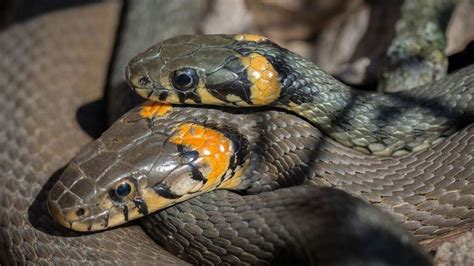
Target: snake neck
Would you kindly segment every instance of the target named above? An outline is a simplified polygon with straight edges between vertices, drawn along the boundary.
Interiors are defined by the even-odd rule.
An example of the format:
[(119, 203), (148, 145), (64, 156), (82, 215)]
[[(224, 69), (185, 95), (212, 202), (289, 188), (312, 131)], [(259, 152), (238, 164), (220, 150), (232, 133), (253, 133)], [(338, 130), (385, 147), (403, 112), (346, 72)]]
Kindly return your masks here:
[(472, 116), (466, 119), (466, 112), (458, 108), (473, 109), (469, 100), (463, 99), (463, 95), (471, 100), (474, 94), (474, 89), (463, 87), (463, 83), (457, 81), (458, 86), (447, 92), (440, 93), (442, 84), (434, 84), (401, 93), (387, 94), (355, 90), (343, 84), (300, 56), (286, 50), (279, 48), (269, 52), (262, 49), (261, 53), (269, 60), (278, 72), (282, 86), (280, 97), (273, 105), (292, 111), (307, 119), (325, 133), (338, 142), (344, 145), (369, 154), (384, 156), (398, 156), (424, 149), (430, 146), (472, 120)]

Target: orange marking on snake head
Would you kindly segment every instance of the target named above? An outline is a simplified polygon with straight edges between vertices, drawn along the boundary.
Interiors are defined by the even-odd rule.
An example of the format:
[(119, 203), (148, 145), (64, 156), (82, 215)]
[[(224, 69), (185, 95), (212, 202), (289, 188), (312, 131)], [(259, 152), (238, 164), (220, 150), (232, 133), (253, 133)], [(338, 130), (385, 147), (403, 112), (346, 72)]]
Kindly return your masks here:
[(259, 42), (264, 41), (269, 39), (263, 36), (252, 34), (239, 34), (234, 36), (235, 40), (240, 41), (244, 41)]
[(140, 116), (144, 118), (151, 118), (155, 116), (162, 116), (169, 112), (172, 108), (170, 104), (151, 101), (146, 101), (148, 102), (144, 103), (140, 112)]
[(230, 166), (232, 156), (234, 152), (232, 141), (220, 132), (201, 125), (189, 123), (184, 123), (177, 127), (175, 132), (170, 139), (171, 142), (177, 144), (182, 145), (199, 153), (199, 163), (201, 167), (200, 169), (207, 181), (200, 190), (203, 191), (208, 191), (217, 187), (221, 183), (221, 179), (227, 172)]
[(266, 105), (271, 103), (278, 99), (280, 95), (281, 89), (281, 85), (278, 78), (278, 73), (273, 67), (271, 63), (263, 56), (257, 53), (251, 53), (250, 55), (240, 58), (243, 64), (247, 71), (247, 75), (249, 80), (252, 84), (250, 89), (251, 93), (251, 98), (252, 102), (256, 105)]

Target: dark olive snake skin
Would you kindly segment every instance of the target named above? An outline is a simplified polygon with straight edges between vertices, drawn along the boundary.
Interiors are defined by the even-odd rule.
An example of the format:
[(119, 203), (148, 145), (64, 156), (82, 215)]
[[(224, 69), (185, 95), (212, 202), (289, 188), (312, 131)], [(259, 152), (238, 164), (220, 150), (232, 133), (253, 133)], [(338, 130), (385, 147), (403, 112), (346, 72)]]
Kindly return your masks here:
[[(294, 172), (304, 172), (315, 184), (335, 186), (359, 196), (373, 203), (379, 204), (392, 213), (421, 239), (448, 231), (456, 226), (473, 222), (474, 178), (472, 132), (474, 81), (474, 66), (467, 67), (439, 81), (398, 94), (386, 94), (359, 92), (344, 86), (307, 61), (267, 40), (254, 36), (246, 37), (227, 35), (177, 36), (155, 45), (131, 60), (128, 70), (128, 80), (139, 94), (153, 100), (175, 103), (226, 105), (250, 105), (254, 102), (283, 107), (285, 101), (292, 109), (325, 131), (329, 131), (318, 117), (331, 117), (331, 127), (337, 128), (354, 141), (361, 134), (381, 134), (389, 139), (397, 139), (410, 146), (410, 140), (417, 144), (424, 136), (452, 130), (464, 124), (468, 126), (444, 140), (437, 139), (438, 144), (427, 150), (404, 155), (396, 158), (379, 158), (339, 147), (320, 147), (303, 140), (304, 144), (298, 147), (317, 151), (317, 156), (295, 154), (296, 145), (290, 141), (292, 136), (302, 137), (298, 131), (293, 133), (286, 127), (285, 118), (268, 131), (270, 147), (265, 143), (258, 145), (261, 150), (268, 151), (263, 157), (275, 160), (254, 172), (264, 174), (255, 178), (243, 176), (244, 183), (251, 192), (253, 183), (258, 188), (275, 185), (275, 179), (282, 178), (285, 172), (302, 161), (312, 171), (298, 169)], [(262, 62), (268, 61), (279, 75), (278, 80), (282, 85), (281, 92), (269, 86), (265, 88), (280, 93), (279, 98), (263, 101), (254, 95), (252, 90), (247, 88), (245, 84), (253, 80), (238, 73), (249, 71), (242, 58), (255, 52)], [(197, 85), (186, 88), (176, 88), (174, 75), (182, 69), (196, 73)], [(349, 146), (343, 141), (329, 130), (332, 138)], [(261, 76), (271, 67), (267, 64)], [(233, 119), (225, 119), (223, 124), (228, 124)], [(354, 95), (354, 103), (347, 99)], [(237, 125), (241, 127), (251, 119)], [(406, 129), (410, 136), (403, 136)], [(239, 94), (239, 88), (247, 93)], [(333, 142), (325, 140), (324, 145)]]
[[(226, 123), (230, 129), (241, 125), (239, 132), (248, 138), (252, 165), (248, 173), (249, 180), (263, 176), (259, 181), (245, 183), (251, 187), (247, 192), (261, 192), (257, 194), (243, 196), (227, 191), (217, 190), (142, 218), (141, 223), (152, 237), (174, 254), (190, 262), (201, 264), (265, 264), (269, 262), (280, 264), (290, 261), (315, 265), (349, 263), (364, 265), (385, 263), (392, 264), (428, 264), (423, 255), (412, 249), (414, 243), (411, 237), (373, 207), (338, 190), (310, 186), (279, 189), (272, 192), (263, 192), (273, 187), (305, 183), (304, 172), (311, 173), (304, 160), (292, 168), (280, 169), (281, 180), (275, 180), (271, 168), (264, 174), (257, 173), (262, 169), (283, 164), (287, 157), (280, 154), (275, 158), (271, 158), (272, 147), (267, 147), (270, 143), (275, 147), (284, 148), (285, 143), (293, 143), (298, 146), (290, 157), (311, 159), (312, 146), (322, 144), (322, 148), (349, 149), (331, 141), (325, 146), (318, 130), (300, 118), (284, 113), (272, 111), (240, 115), (211, 109), (174, 107), (168, 114), (149, 119), (141, 117), (141, 107), (137, 107), (118, 120), (97, 140), (87, 145), (65, 170), (58, 182), (50, 191), (48, 201), (64, 210), (64, 214), (77, 211), (76, 207), (87, 206), (91, 219), (85, 218), (94, 230), (96, 222), (110, 224), (108, 219), (113, 217), (113, 212), (92, 216), (93, 209), (101, 205), (103, 186), (108, 195), (110, 184), (119, 183), (122, 178), (145, 175), (149, 187), (160, 180), (160, 173), (165, 165), (173, 165), (171, 157), (179, 161), (184, 160), (176, 146), (167, 142), (174, 126), (188, 122), (204, 124)], [(131, 219), (133, 207), (128, 207), (126, 212), (117, 214), (119, 219)], [(273, 138), (286, 133), (286, 141)], [(342, 250), (347, 254), (342, 257), (334, 255)], [(365, 245), (369, 238), (375, 246)], [(57, 211), (51, 211), (59, 221)], [(270, 184), (263, 184), (266, 178)]]
[[(127, 69), (127, 79), (135, 91), (145, 98), (166, 103), (179, 104), (207, 104), (227, 106), (275, 106), (289, 110), (307, 119), (330, 137), (345, 145), (366, 153), (384, 156), (390, 155), (399, 156), (424, 149), (472, 122), (474, 117), (474, 97), (473, 76), (466, 74), (472, 72), (472, 66), (448, 78), (409, 90), (397, 93), (384, 93), (355, 90), (345, 85), (326, 73), (311, 62), (263, 37), (243, 34), (241, 35), (186, 35), (174, 37), (161, 42), (141, 53), (131, 60)], [(191, 81), (188, 87), (176, 87), (178, 74), (184, 77), (184, 72)]]
[[(58, 265), (111, 264), (142, 265), (155, 262), (167, 265), (184, 263), (154, 243), (137, 224), (97, 234), (78, 234), (55, 224), (44, 205), (47, 192), (57, 177), (57, 171), (67, 163), (90, 138), (82, 128), (96, 130), (102, 119), (94, 114), (77, 112), (85, 105), (100, 98), (120, 9), (120, 5), (110, 1), (106, 3), (84, 6), (40, 16), (6, 28), (0, 35), (0, 218), (0, 265)], [(77, 119), (87, 122), (79, 126)]]
[[(154, 165), (164, 164), (167, 159), (166, 154), (174, 154), (171, 146), (164, 145), (174, 125), (186, 122), (215, 125), (221, 123), (230, 128), (235, 128), (248, 139), (250, 166), (240, 178), (243, 182), (235, 189), (254, 194), (296, 184), (307, 183), (319, 186), (333, 186), (347, 191), (383, 208), (408, 228), (420, 239), (445, 233), (454, 227), (473, 223), (474, 204), (472, 191), (474, 171), (474, 164), (472, 157), (474, 142), (472, 135), (474, 128), (469, 126), (430, 149), (398, 158), (379, 157), (361, 154), (326, 137), (304, 120), (282, 112), (270, 111), (245, 114), (234, 114), (211, 109), (174, 107), (172, 111), (164, 117), (156, 117), (149, 130), (149, 123), (132, 112), (123, 118), (102, 136), (97, 143), (85, 149), (75, 161), (81, 172), (72, 167), (62, 178), (63, 183), (74, 194), (71, 181), (86, 178), (95, 183), (99, 173), (94, 170), (97, 164), (112, 169), (117, 166), (117, 170), (109, 171), (116, 174), (103, 176), (97, 186), (113, 182), (120, 176), (132, 175), (151, 162), (134, 159), (139, 155), (134, 155), (138, 150), (141, 158), (155, 158)], [(122, 162), (128, 165), (137, 165), (130, 169), (119, 166)], [(165, 135), (159, 136), (149, 135), (151, 130)], [(94, 202), (96, 197), (88, 198), (86, 202)], [(72, 205), (79, 204), (74, 201), (65, 204)], [(87, 191), (81, 193), (88, 195)]]
[[(110, 4), (85, 8), (37, 19), (24, 25), (17, 26), (7, 33), (2, 33), (0, 52), (3, 58), (22, 58), (14, 52), (20, 50), (24, 53), (41, 54), (43, 58), (53, 58), (52, 65), (64, 66), (66, 72), (71, 61), (80, 62), (87, 57), (87, 65), (65, 78), (57, 71), (51, 71), (52, 78), (63, 77), (57, 81), (72, 82), (53, 86), (45, 71), (35, 72), (43, 62), (39, 60), (26, 71), (14, 71), (9, 64), (2, 65), (2, 74), (9, 76), (2, 84), (14, 84), (7, 90), (2, 90), (0, 99), (15, 99), (14, 104), (5, 104), (0, 111), (2, 118), (2, 137), (0, 144), (2, 148), (2, 181), (6, 181), (6, 189), (0, 195), (1, 201), (2, 231), (0, 237), (2, 264), (15, 263), (79, 263), (92, 262), (134, 264), (152, 263), (176, 264), (181, 262), (166, 253), (154, 244), (135, 226), (124, 227), (95, 234), (79, 236), (55, 226), (40, 204), (45, 198), (43, 191), (31, 207), (31, 204), (35, 196), (52, 173), (70, 159), (80, 145), (84, 144), (88, 139), (78, 128), (74, 122), (76, 108), (100, 95), (91, 96), (82, 94), (88, 86), (92, 90), (102, 82), (106, 53), (97, 53), (108, 50), (110, 44), (103, 32), (111, 32), (116, 18), (105, 21), (104, 13), (116, 10), (116, 6)], [(194, 217), (205, 217), (202, 210), (208, 210), (223, 203), (226, 197), (232, 202), (238, 202), (240, 196), (223, 191), (219, 191), (169, 209), (144, 223), (167, 223), (167, 227), (162, 228), (163, 232), (173, 232), (183, 223), (175, 219), (167, 219), (169, 215), (184, 215), (192, 213), (189, 209), (194, 209)], [(468, 127), (445, 142), (436, 146), (445, 153), (449, 151), (449, 156), (441, 156), (431, 164), (431, 170), (440, 169), (443, 161), (456, 162), (452, 169), (442, 171), (458, 171), (462, 174), (467, 173), (472, 177), (473, 165), (466, 158), (471, 158), (472, 150), (472, 128)], [(316, 205), (317, 199), (304, 194), (301, 188), (292, 188), (278, 193), (287, 194), (293, 201), (279, 202), (275, 200), (277, 193), (265, 193), (258, 197), (264, 202), (272, 202), (276, 205), (306, 204), (306, 198), (311, 198)], [(71, 35), (65, 34), (74, 26), (90, 34), (96, 29), (97, 43), (93, 37), (74, 47), (68, 41), (67, 36), (81, 35), (78, 29)], [(66, 49), (51, 49), (66, 52), (66, 56), (55, 57), (47, 52), (52, 47), (66, 47), (62, 41), (51, 47), (50, 40), (62, 40), (68, 44)], [(11, 40), (26, 37), (38, 36), (34, 46), (29, 43), (22, 43), (27, 47), (22, 50), (12, 44), (20, 43)], [(322, 191), (318, 195), (329, 201), (332, 196), (345, 203), (347, 196)], [(167, 239), (167, 246), (182, 252), (178, 244), (189, 243), (178, 237), (173, 240)], [(44, 80), (45, 84), (25, 81), (19, 73), (25, 73)], [(85, 26), (73, 18), (87, 16), (100, 18), (98, 22), (89, 19), (90, 26)], [(369, 257), (369, 262), (375, 263), (386, 260), (404, 263), (410, 262), (410, 257), (405, 261), (399, 261), (397, 256), (391, 259)], [(472, 206), (472, 197), (459, 197), (458, 203)], [(437, 213), (445, 210), (442, 203), (431, 201)], [(438, 153), (421, 153), (425, 161), (431, 161)], [(44, 142), (52, 134), (62, 141), (56, 143)], [(359, 201), (351, 199), (347, 206), (360, 205), (364, 208), (368, 208)], [(217, 258), (207, 252), (203, 262), (213, 261)], [(413, 158), (405, 161), (400, 167), (417, 164)], [(334, 156), (344, 162), (350, 160), (336, 151)], [(12, 98), (19, 88), (25, 88), (25, 94)], [(357, 172), (359, 167), (348, 164), (347, 168), (349, 172)], [(464, 191), (472, 190), (472, 183), (464, 182)], [(472, 217), (472, 207), (465, 212), (465, 217)], [(59, 98), (58, 105), (51, 105), (49, 100)], [(433, 184), (442, 183), (446, 178), (434, 179)], [(353, 184), (362, 183), (354, 174)], [(76, 128), (72, 131), (62, 131), (57, 128)], [(449, 200), (458, 197), (456, 193), (445, 198)], [(81, 88), (81, 90), (64, 90), (65, 87)], [(195, 244), (194, 250), (202, 250), (202, 245)], [(357, 262), (357, 258), (348, 253), (347, 257)], [(364, 156), (360, 156), (359, 162), (365, 166)], [(255, 262), (255, 258), (248, 258), (242, 262)], [(75, 48), (80, 51), (78, 57), (74, 57)], [(387, 159), (396, 165), (399, 159)], [(31, 222), (31, 216), (37, 217), (38, 222)], [(451, 212), (459, 215), (461, 207)], [(33, 163), (31, 167), (24, 167), (25, 162)], [(67, 30), (55, 27), (61, 23)], [(295, 193), (301, 194), (300, 198), (291, 197)], [(194, 252), (195, 256), (191, 260), (199, 258), (199, 253)], [(73, 25), (64, 23), (64, 17), (69, 17), (67, 21)], [(65, 93), (63, 97), (58, 97), (58, 91)], [(373, 158), (367, 161), (374, 163), (379, 160)], [(327, 167), (326, 172), (338, 171)], [(197, 223), (198, 227), (205, 228), (205, 224)], [(326, 259), (333, 262), (336, 255)], [(255, 193), (261, 190), (256, 183)], [(454, 217), (453, 224), (457, 224), (458, 217)], [(27, 134), (39, 129), (35, 135)], [(280, 167), (276, 163), (268, 168)], [(423, 171), (415, 167), (412, 172)], [(328, 155), (324, 161), (331, 157), (331, 151)], [(456, 188), (462, 186), (458, 184), (451, 187)], [(429, 180), (429, 170), (425, 180)], [(343, 182), (335, 178), (333, 182)], [(50, 88), (45, 91), (38, 88)], [(286, 211), (280, 215), (289, 215)], [(37, 112), (44, 109), (44, 114)], [(259, 206), (264, 213), (266, 209)], [(15, 160), (21, 162), (11, 164)], [(28, 119), (22, 119), (22, 114)], [(351, 208), (346, 213), (350, 215)], [(361, 261), (365, 265), (368, 261)], [(17, 128), (26, 128), (18, 131)], [(417, 201), (415, 196), (412, 200)], [(28, 208), (32, 211), (27, 213)]]
[(269, 260), (274, 265), (300, 264), (305, 265), (379, 265), (383, 264), (404, 265), (430, 265), (422, 252), (416, 251), (416, 245), (410, 241), (400, 241), (400, 237), (410, 239), (408, 235), (382, 213), (378, 213), (372, 208), (358, 199), (349, 197), (339, 190), (310, 187), (293, 187), (242, 198), (241, 196), (221, 190), (209, 193), (179, 205), (174, 209), (169, 209), (146, 217), (140, 221), (149, 234), (166, 248), (184, 259), (196, 264), (267, 264)]
[[(102, 96), (100, 88), (103, 84), (107, 62), (118, 17), (119, 6), (114, 1), (47, 14), (10, 27), (0, 34), (1, 73), (0, 108), (1, 125), (0, 144), (1, 189), (0, 194), (0, 264), (5, 265), (19, 265), (46, 264), (63, 265), (102, 264), (144, 265), (148, 264), (179, 265), (186, 263), (171, 255), (154, 243), (136, 224), (94, 234), (78, 234), (56, 225), (43, 204), (47, 193), (61, 168), (90, 138), (83, 130), (94, 131), (100, 124), (99, 117), (91, 120), (90, 113), (78, 111)], [(383, 261), (384, 258), (375, 258), (370, 254), (371, 261)], [(351, 200), (349, 206), (362, 204)], [(80, 36), (89, 36), (79, 41)], [(348, 196), (336, 197), (343, 200)]]

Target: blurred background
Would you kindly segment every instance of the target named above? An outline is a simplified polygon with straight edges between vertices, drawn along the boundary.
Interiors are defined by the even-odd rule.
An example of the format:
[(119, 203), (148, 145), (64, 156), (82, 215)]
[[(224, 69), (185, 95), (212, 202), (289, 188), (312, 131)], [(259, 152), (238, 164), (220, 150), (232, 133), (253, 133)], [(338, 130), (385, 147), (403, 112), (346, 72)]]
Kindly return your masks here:
[[(146, 38), (145, 47), (172, 36), (187, 33), (257, 33), (268, 37), (281, 45), (310, 59), (322, 68), (346, 83), (353, 85), (374, 87), (383, 62), (383, 57), (395, 34), (395, 26), (400, 17), (403, 0), (378, 1), (368, 0), (230, 0), (156, 1), (144, 0), (153, 3), (148, 5), (157, 9), (139, 10), (129, 10), (136, 13), (135, 18), (122, 21), (121, 30), (134, 22), (130, 20), (144, 19), (149, 22), (144, 31), (132, 33), (138, 38)], [(449, 59), (450, 71), (474, 62), (474, 16), (474, 0), (464, 0), (459, 2), (450, 19), (446, 32), (447, 40), (446, 53)], [(17, 0), (3, 0), (0, 4), (0, 27), (3, 28), (12, 23), (18, 22), (50, 11), (100, 1), (58, 0), (39, 1)], [(123, 12), (134, 8), (128, 1), (112, 1), (122, 6)], [(172, 18), (163, 16), (162, 13), (173, 14)], [(178, 20), (181, 27), (176, 26)]]

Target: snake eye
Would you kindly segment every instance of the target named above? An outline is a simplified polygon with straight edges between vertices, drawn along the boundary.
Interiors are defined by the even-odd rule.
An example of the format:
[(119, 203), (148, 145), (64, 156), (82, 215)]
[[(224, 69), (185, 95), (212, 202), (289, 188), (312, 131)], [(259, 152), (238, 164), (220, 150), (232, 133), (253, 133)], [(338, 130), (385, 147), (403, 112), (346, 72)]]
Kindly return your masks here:
[(183, 91), (195, 88), (197, 85), (199, 80), (197, 74), (195, 70), (190, 68), (185, 68), (178, 70), (174, 71), (171, 75), (171, 82), (176, 89)]
[(115, 189), (116, 194), (120, 197), (124, 197), (129, 195), (131, 191), (131, 187), (129, 183), (123, 182)]
[(129, 180), (122, 180), (122, 181), (118, 183), (111, 189), (109, 194), (113, 200), (121, 202), (122, 201), (126, 198), (130, 198), (135, 190), (135, 188), (134, 183), (133, 183)]

